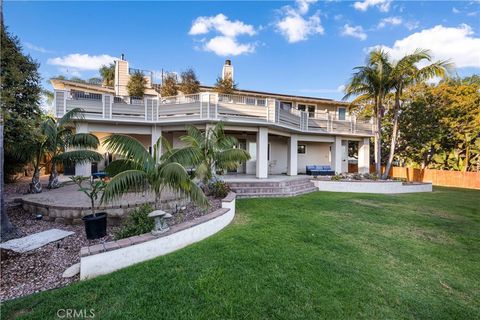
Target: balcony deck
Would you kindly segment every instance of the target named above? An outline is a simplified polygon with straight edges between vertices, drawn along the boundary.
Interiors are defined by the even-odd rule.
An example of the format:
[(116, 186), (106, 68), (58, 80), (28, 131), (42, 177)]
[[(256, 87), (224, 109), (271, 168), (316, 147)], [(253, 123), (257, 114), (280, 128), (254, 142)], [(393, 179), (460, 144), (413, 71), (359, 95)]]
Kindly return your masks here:
[(85, 119), (106, 121), (167, 124), (173, 123), (197, 122), (202, 120), (230, 122), (244, 124), (270, 125), (304, 133), (337, 134), (346, 134), (364, 136), (369, 136), (373, 134), (371, 122), (358, 120), (354, 117), (347, 116), (345, 120), (338, 120), (331, 114), (318, 112), (312, 117), (306, 112), (295, 109), (286, 110), (280, 107), (280, 103), (274, 99), (211, 93), (204, 93), (182, 96), (162, 98), (145, 98), (142, 104), (138, 103), (132, 104), (120, 102), (111, 95), (104, 95), (90, 99), (77, 99), (70, 97), (67, 91), (59, 91), (55, 92), (55, 101), (56, 115), (59, 117), (73, 108), (81, 108), (85, 110)]

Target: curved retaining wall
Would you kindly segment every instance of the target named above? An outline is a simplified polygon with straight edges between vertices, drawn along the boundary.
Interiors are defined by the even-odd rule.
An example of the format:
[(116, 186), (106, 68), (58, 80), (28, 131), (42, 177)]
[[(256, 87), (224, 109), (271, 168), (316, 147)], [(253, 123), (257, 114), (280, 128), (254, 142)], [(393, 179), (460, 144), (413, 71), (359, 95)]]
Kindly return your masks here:
[(222, 200), (222, 208), (211, 213), (194, 220), (177, 225), (172, 226), (169, 231), (159, 236), (154, 236), (150, 233), (142, 235), (82, 248), (81, 250), (80, 275), (81, 280), (95, 277), (103, 274), (107, 274), (125, 267), (163, 255), (170, 253), (189, 245), (202, 240), (218, 232), (228, 225), (233, 219), (235, 215), (235, 193), (230, 193), (227, 197)]
[(422, 192), (432, 192), (432, 183), (410, 184), (404, 184), (403, 182), (395, 181), (334, 181), (316, 180), (312, 180), (319, 191), (338, 192), (364, 193), (385, 194), (413, 193)]

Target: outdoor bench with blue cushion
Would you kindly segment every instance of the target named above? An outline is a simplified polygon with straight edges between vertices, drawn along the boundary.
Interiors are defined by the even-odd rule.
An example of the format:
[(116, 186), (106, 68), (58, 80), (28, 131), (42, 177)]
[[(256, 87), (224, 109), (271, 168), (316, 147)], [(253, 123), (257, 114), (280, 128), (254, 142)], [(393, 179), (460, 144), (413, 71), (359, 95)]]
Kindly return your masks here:
[(335, 175), (335, 171), (331, 169), (332, 168), (328, 165), (307, 165), (306, 168), (306, 173), (307, 175), (318, 176), (326, 176)]

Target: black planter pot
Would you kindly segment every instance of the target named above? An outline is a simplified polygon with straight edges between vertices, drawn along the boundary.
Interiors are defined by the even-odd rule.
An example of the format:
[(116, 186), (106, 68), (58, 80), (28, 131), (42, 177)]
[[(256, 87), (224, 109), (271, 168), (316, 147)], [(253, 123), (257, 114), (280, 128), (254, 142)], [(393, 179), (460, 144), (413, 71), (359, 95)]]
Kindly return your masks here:
[(107, 218), (107, 212), (100, 212), (95, 215), (91, 214), (83, 217), (82, 219), (84, 222), (87, 239), (98, 239), (106, 236)]

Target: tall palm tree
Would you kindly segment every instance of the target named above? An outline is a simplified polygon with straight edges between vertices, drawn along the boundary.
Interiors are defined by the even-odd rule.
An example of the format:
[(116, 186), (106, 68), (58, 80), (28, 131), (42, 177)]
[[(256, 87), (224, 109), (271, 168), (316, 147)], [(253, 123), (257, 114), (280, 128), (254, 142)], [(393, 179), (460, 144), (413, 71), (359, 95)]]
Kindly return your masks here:
[(245, 150), (236, 148), (237, 141), (234, 137), (225, 135), (223, 122), (220, 122), (213, 126), (202, 132), (198, 128), (191, 126), (187, 127), (187, 135), (181, 136), (181, 141), (185, 143), (186, 147), (172, 150), (169, 156), (182, 164), (196, 167), (195, 173), (196, 177), (202, 180), (204, 188), (208, 189), (209, 182), (215, 174), (215, 170), (234, 169), (238, 167), (241, 163), (250, 159), (249, 153)]
[(69, 165), (94, 161), (100, 161), (103, 159), (102, 155), (95, 151), (98, 147), (100, 143), (98, 139), (95, 135), (88, 133), (75, 133), (75, 125), (76, 121), (83, 119), (84, 111), (79, 108), (74, 108), (66, 113), (62, 118), (56, 120), (52, 117), (47, 117), (42, 124), (42, 134), (46, 137), (45, 146), (46, 152), (50, 160), (51, 171), (47, 188), (51, 189), (59, 187), (57, 166), (58, 163), (62, 163), (65, 165)]
[(367, 58), (365, 66), (361, 66), (354, 68), (355, 71), (350, 81), (346, 86), (344, 100), (356, 95), (356, 97), (351, 104), (373, 104), (373, 113), (375, 120), (374, 140), (375, 150), (375, 163), (377, 175), (381, 176), (381, 124), (384, 112), (384, 105), (385, 97), (391, 89), (392, 85), (390, 77), (391, 73), (391, 66), (388, 61), (389, 57), (385, 51), (379, 49), (371, 52)]
[(389, 156), (387, 162), (385, 171), (382, 177), (383, 179), (387, 178), (391, 168), (395, 153), (398, 135), (398, 127), (400, 112), (402, 104), (401, 101), (404, 90), (415, 84), (435, 77), (444, 78), (453, 68), (453, 64), (448, 61), (437, 61), (423, 67), (417, 66), (425, 61), (431, 61), (432, 57), (429, 50), (421, 49), (416, 49), (412, 54), (408, 54), (397, 61), (389, 62), (391, 71), (390, 78), (390, 82), (392, 86), (394, 97), (394, 101), (392, 111), (392, 129)]
[[(107, 137), (104, 142), (105, 147), (111, 152), (120, 156), (124, 159), (115, 160), (106, 168), (107, 172), (113, 177), (107, 185), (102, 196), (102, 202), (106, 202), (120, 197), (128, 192), (142, 192), (147, 188), (155, 194), (155, 207), (159, 206), (162, 193), (165, 187), (188, 196), (191, 200), (201, 206), (207, 206), (207, 200), (201, 189), (191, 180), (185, 168), (179, 163), (175, 161), (169, 156), (171, 153), (171, 147), (165, 139), (160, 138), (153, 147), (153, 154), (150, 154), (145, 148), (140, 141), (130, 136), (118, 134), (114, 134)], [(160, 155), (162, 146), (165, 150), (165, 154)]]

